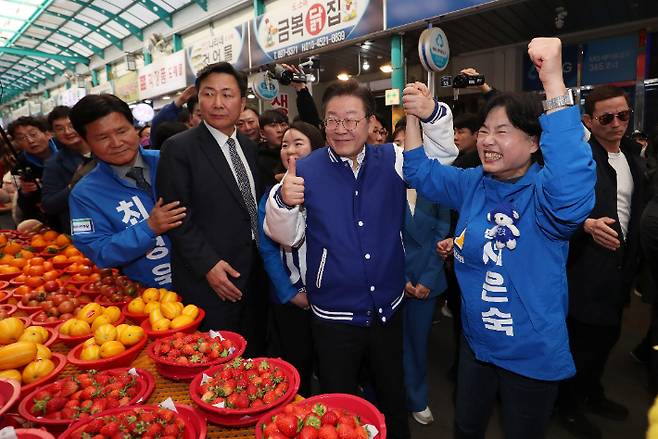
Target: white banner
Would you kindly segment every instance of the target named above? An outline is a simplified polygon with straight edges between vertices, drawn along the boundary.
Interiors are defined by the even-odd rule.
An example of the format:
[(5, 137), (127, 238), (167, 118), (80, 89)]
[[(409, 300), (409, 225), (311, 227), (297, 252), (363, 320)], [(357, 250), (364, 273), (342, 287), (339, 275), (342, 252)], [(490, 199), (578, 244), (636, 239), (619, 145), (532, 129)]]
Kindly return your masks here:
[[(211, 37), (193, 44), (190, 54), (190, 60), (191, 66), (195, 74), (207, 65), (223, 61), (231, 63), (239, 69), (248, 66), (240, 64), (240, 59), (246, 42), (244, 26), (240, 28), (233, 26), (217, 29), (213, 29)], [(242, 34), (239, 29), (243, 30)]]
[(167, 94), (185, 88), (187, 84), (186, 79), (187, 68), (186, 68), (185, 51), (181, 50), (145, 66), (138, 71), (138, 79), (139, 99), (146, 99), (151, 98)]
[(49, 98), (42, 101), (42, 110), (44, 115), (46, 115), (52, 111), (56, 105), (55, 99), (51, 98)]
[(58, 105), (62, 105), (72, 107), (81, 99), (86, 95), (86, 90), (83, 88), (76, 88), (65, 89), (61, 94), (58, 95), (56, 99)]
[(89, 94), (93, 94), (97, 95), (102, 94), (114, 94), (114, 89), (113, 85), (111, 81), (107, 81), (97, 86), (91, 88)]

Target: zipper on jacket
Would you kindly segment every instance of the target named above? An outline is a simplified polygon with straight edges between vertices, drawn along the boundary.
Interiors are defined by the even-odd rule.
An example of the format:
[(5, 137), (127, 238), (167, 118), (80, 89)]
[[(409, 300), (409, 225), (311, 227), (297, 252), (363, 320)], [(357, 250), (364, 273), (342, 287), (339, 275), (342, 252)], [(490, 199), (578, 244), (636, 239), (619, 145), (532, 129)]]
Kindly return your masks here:
[(327, 249), (323, 248), (322, 256), (318, 270), (316, 281), (316, 286), (318, 289), (321, 288), (322, 280), (326, 262), (327, 254)]

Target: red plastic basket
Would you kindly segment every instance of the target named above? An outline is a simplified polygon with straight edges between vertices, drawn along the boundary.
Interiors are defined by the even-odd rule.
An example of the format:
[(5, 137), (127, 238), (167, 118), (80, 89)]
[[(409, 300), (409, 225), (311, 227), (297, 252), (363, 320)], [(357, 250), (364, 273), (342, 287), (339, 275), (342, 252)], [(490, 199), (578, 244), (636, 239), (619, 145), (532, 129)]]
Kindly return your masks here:
[(5, 289), (9, 286), (9, 282), (7, 281), (0, 281), (0, 290), (4, 290)]
[(41, 429), (29, 428), (31, 429), (15, 429), (16, 434), (18, 439), (56, 439), (52, 434), (45, 430)]
[(16, 312), (18, 308), (16, 305), (6, 304), (0, 304), (0, 309), (4, 310), (6, 312), (7, 316), (11, 316)]
[(89, 361), (82, 360), (78, 357), (83, 348), (83, 343), (79, 344), (68, 352), (67, 357), (68, 361), (80, 369), (86, 370), (91, 369), (104, 370), (114, 368), (129, 366), (139, 354), (141, 350), (145, 345), (148, 339), (145, 335), (139, 342), (127, 349), (122, 353), (116, 356), (104, 359)]
[(34, 316), (35, 317), (41, 312), (41, 310), (33, 313), (29, 316), (30, 322), (31, 325), (49, 327), (53, 328), (64, 322), (63, 320), (59, 319), (60, 320), (39, 322), (34, 320)]
[(67, 358), (63, 355), (58, 353), (53, 352), (51, 357), (51, 361), (55, 364), (53, 371), (49, 374), (39, 380), (29, 384), (22, 386), (20, 399), (22, 400), (24, 397), (38, 387), (42, 386), (51, 382), (55, 380), (65, 366), (67, 362)]
[[(364, 399), (348, 394), (337, 394), (325, 394), (314, 396), (299, 402), (295, 404), (306, 406), (311, 406), (318, 403), (321, 403), (332, 409), (343, 409), (348, 411), (359, 417), (364, 424), (374, 425), (379, 432), (375, 437), (377, 439), (386, 439), (387, 432), (384, 415), (373, 405)], [(255, 432), (256, 439), (264, 439), (262, 432), (263, 428), (263, 424), (271, 422), (271, 417), (280, 412), (277, 410), (272, 413), (268, 413), (262, 416), (256, 425)]]
[[(176, 404), (175, 406), (178, 412), (177, 416), (180, 416), (185, 422), (186, 427), (184, 431), (184, 439), (198, 439), (205, 438), (206, 434), (205, 425), (205, 420), (197, 415), (194, 410), (190, 407)], [(58, 439), (69, 439), (76, 430), (101, 416), (117, 415), (123, 412), (131, 411), (138, 408), (150, 411), (154, 411), (160, 409), (156, 406), (152, 405), (133, 405), (107, 410), (102, 412), (92, 417), (76, 422), (60, 435)]]
[(12, 407), (19, 397), (21, 393), (21, 384), (14, 380), (4, 379), (0, 379), (0, 415), (4, 414), (8, 409)]
[(149, 315), (150, 314), (147, 314), (131, 313), (128, 309), (129, 302), (122, 307), (122, 313), (129, 319), (137, 324), (141, 324), (144, 320), (148, 319)]
[(158, 341), (151, 343), (147, 349), (147, 353), (154, 362), (158, 373), (164, 377), (176, 380), (191, 380), (199, 373), (215, 365), (226, 363), (243, 354), (246, 348), (247, 342), (242, 336), (236, 333), (228, 331), (219, 331), (222, 336), (232, 342), (235, 349), (232, 355), (202, 364), (184, 365), (165, 359), (156, 355), (154, 350), (157, 343), (167, 341), (175, 336), (163, 338)]
[(12, 290), (8, 290), (0, 289), (0, 303), (5, 303), (7, 302), (9, 298), (13, 296), (13, 292)]
[(220, 365), (214, 366), (196, 376), (190, 384), (190, 395), (192, 400), (206, 416), (209, 421), (219, 425), (232, 426), (246, 426), (256, 424), (262, 415), (292, 401), (297, 393), (300, 383), (300, 377), (298, 371), (289, 363), (277, 358), (257, 358), (253, 360), (255, 364), (262, 360), (268, 361), (272, 366), (280, 368), (287, 377), (289, 385), (285, 394), (279, 399), (270, 404), (263, 405), (262, 407), (244, 409), (222, 408), (215, 407), (201, 400), (200, 393), (201, 380), (204, 373), (210, 376), (222, 370), (225, 365)]
[(9, 281), (14, 278), (22, 274), (22, 271), (18, 271), (20, 272), (12, 273), (6, 273), (0, 274), (0, 280), (5, 281)]
[[(70, 419), (62, 419), (56, 420), (35, 416), (30, 412), (34, 404), (33, 398), (37, 392), (44, 390), (46, 391), (57, 383), (55, 382), (46, 386), (36, 389), (25, 397), (20, 403), (18, 409), (19, 413), (27, 420), (46, 427), (52, 431), (60, 432), (66, 429), (66, 427), (76, 420)], [(132, 405), (141, 404), (148, 400), (155, 387), (155, 379), (152, 374), (145, 370), (136, 368), (138, 375), (137, 383), (138, 387), (138, 393), (129, 401), (127, 405)], [(108, 370), (108, 372), (128, 373), (129, 368), (127, 367)]]
[(146, 333), (150, 338), (155, 339), (166, 337), (173, 335), (178, 332), (191, 333), (197, 330), (203, 320), (205, 316), (205, 311), (199, 307), (199, 314), (195, 320), (188, 325), (175, 329), (171, 329), (163, 331), (154, 331), (151, 326), (150, 321), (147, 319), (143, 321), (140, 325)]

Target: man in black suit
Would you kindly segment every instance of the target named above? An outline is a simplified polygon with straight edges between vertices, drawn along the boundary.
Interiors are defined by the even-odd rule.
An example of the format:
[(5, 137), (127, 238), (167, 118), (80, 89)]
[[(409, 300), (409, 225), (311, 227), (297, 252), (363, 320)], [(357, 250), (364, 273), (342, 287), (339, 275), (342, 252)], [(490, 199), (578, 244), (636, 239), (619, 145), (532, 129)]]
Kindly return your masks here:
[(228, 63), (220, 62), (206, 67), (197, 74), (196, 85), (203, 122), (199, 126), (176, 135), (165, 142), (162, 148), (157, 180), (158, 193), (165, 200), (179, 200), (187, 209), (187, 216), (180, 227), (169, 234), (173, 244), (171, 261), (174, 287), (185, 300), (203, 307), (207, 314), (203, 325), (204, 329), (224, 329), (238, 332), (248, 340), (247, 356), (264, 355), (266, 313), (265, 274), (257, 248), (257, 201), (262, 195), (257, 169), (257, 145), (235, 130), (235, 124), (245, 107), (247, 84), (246, 78)]

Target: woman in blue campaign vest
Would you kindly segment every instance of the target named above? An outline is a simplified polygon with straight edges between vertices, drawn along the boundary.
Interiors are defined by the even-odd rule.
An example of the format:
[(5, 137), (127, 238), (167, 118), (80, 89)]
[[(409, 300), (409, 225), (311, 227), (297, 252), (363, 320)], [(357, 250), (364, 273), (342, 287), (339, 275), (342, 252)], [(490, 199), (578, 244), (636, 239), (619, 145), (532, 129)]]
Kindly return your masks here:
[[(489, 101), (483, 110), (483, 124), (478, 133), (477, 147), (483, 166), (471, 169), (446, 167), (426, 157), (422, 148), (418, 121), (409, 102), (426, 99), (423, 86), (408, 87), (405, 91), (405, 105), (412, 110), (408, 119), (404, 171), (407, 182), (427, 198), (457, 210), (460, 214), (454, 245), (455, 269), (462, 292), (463, 338), (459, 363), (455, 427), (455, 436), (459, 438), (483, 438), (496, 395), (500, 393), (503, 409), (503, 423), (507, 438), (543, 438), (557, 392), (558, 381), (574, 375), (575, 368), (569, 349), (566, 324), (567, 303), (566, 262), (569, 238), (592, 209), (594, 202), (595, 169), (590, 149), (584, 139), (579, 113), (563, 83), (560, 40), (555, 38), (537, 38), (530, 43), (528, 52), (538, 71), (546, 93), (545, 114), (540, 116), (539, 102), (530, 95), (501, 94)], [(540, 166), (533, 158), (540, 146), (545, 165)]]
[[(300, 384), (299, 393), (304, 396), (310, 396), (313, 367), (313, 349), (311, 333), (311, 320), (306, 289), (306, 243), (294, 248), (280, 245), (269, 238), (263, 229), (267, 199), (271, 190), (267, 189), (259, 204), (259, 250), (270, 281), (271, 298), (275, 303), (272, 307), (274, 324), (282, 358), (294, 365), (300, 374)], [(289, 159), (300, 159), (307, 156), (314, 150), (323, 146), (325, 142), (319, 130), (306, 122), (296, 121), (284, 132), (280, 154), (283, 168), (287, 170)]]

